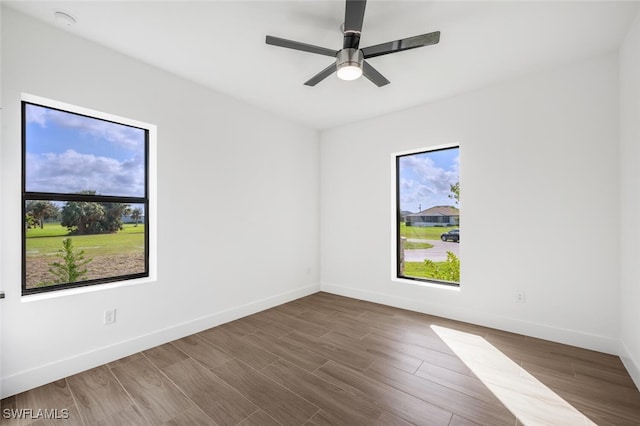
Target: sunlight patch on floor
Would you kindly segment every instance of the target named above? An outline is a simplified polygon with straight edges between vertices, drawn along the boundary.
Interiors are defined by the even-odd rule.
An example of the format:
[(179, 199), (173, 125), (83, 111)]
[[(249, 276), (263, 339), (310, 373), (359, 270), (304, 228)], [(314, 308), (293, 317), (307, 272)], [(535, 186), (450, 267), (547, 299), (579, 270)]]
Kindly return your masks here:
[(475, 375), (517, 418), (521, 423), (528, 426), (539, 425), (561, 425), (566, 426), (581, 425), (597, 425), (595, 423), (509, 358), (482, 337), (432, 324), (431, 328), (472, 371)]

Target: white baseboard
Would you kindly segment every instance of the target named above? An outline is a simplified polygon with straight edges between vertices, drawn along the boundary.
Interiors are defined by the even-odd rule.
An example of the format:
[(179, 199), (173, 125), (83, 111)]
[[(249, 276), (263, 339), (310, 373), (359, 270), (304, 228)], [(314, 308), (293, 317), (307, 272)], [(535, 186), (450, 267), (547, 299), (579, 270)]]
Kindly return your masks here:
[(119, 342), (59, 360), (5, 377), (0, 380), (0, 398), (4, 398), (81, 372), (159, 345), (241, 318), (317, 292), (321, 289), (319, 283), (308, 286), (272, 296), (181, 323), (124, 341)]
[(529, 336), (615, 355), (619, 355), (620, 345), (619, 340), (604, 336), (587, 333), (580, 331), (554, 327), (544, 324), (535, 323), (474, 310), (434, 304), (419, 300), (411, 299), (339, 285), (322, 283), (321, 290), (327, 292), (409, 310), (488, 327)]
[(633, 357), (631, 353), (627, 347), (624, 342), (620, 342), (620, 357), (624, 365), (635, 384), (640, 391), (640, 364)]

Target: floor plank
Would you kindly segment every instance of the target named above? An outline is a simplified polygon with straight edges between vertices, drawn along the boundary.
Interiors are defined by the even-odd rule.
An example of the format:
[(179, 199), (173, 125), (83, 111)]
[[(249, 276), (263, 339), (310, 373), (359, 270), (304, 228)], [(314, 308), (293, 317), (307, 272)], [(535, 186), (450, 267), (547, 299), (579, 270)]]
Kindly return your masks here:
[(260, 333), (256, 333), (251, 336), (251, 341), (265, 350), (308, 371), (313, 371), (328, 361), (327, 358), (303, 347), (303, 345), (297, 345), (291, 342), (281, 339), (275, 339), (265, 334)]
[(74, 400), (66, 379), (61, 379), (38, 388), (16, 395), (15, 400), (15, 405), (11, 408), (20, 409), (25, 409), (35, 407), (43, 409), (60, 409), (72, 406), (74, 405)]
[(347, 348), (334, 344), (328, 339), (321, 340), (297, 331), (295, 331), (280, 338), (281, 340), (295, 344), (307, 349), (331, 360), (339, 362), (359, 370), (363, 370), (373, 363), (374, 358), (365, 352), (354, 348)]
[(470, 369), (456, 356), (448, 353), (411, 343), (401, 342), (379, 335), (375, 333), (371, 333), (363, 338), (363, 342), (369, 343), (387, 351), (394, 352), (420, 360), (429, 363), (453, 370), (465, 374), (470, 374)]
[(319, 411), (319, 408), (258, 372), (249, 366), (237, 360), (233, 360), (213, 369), (214, 373), (277, 421), (283, 424), (301, 424), (308, 420)]
[(421, 377), (427, 380), (434, 382), (471, 397), (494, 403), (498, 402), (495, 396), (478, 378), (473, 375), (464, 374), (442, 367), (424, 362), (415, 373), (416, 376)]
[(273, 337), (278, 338), (289, 333), (295, 329), (285, 324), (281, 324), (277, 322), (269, 321), (259, 314), (255, 314), (244, 318), (241, 320), (248, 325), (254, 328), (254, 333), (263, 333)]
[(250, 416), (238, 424), (238, 426), (280, 426), (280, 423), (277, 422), (271, 417), (262, 410), (258, 410)]
[(153, 424), (163, 423), (180, 416), (184, 412), (193, 407), (193, 403), (147, 359), (143, 357), (134, 359), (125, 363), (121, 363), (112, 369), (112, 372), (129, 394), (142, 414)]
[[(465, 418), (455, 415), (454, 415), (449, 425), (450, 426), (479, 426), (479, 424)], [(514, 425), (516, 424), (515, 422)]]
[(285, 313), (276, 309), (270, 309), (260, 313), (260, 318), (282, 325), (285, 324), (289, 327), (290, 331), (296, 331), (315, 337), (321, 336), (329, 332), (330, 330), (326, 328)]
[(204, 366), (192, 359), (186, 359), (165, 368), (164, 371), (171, 380), (205, 413), (219, 425), (235, 424), (245, 419), (255, 412), (259, 408), (239, 393), (237, 389), (230, 386)]
[(352, 394), (357, 397), (379, 406), (408, 422), (418, 425), (425, 424), (448, 425), (452, 417), (452, 413), (435, 405), (431, 404), (386, 384), (366, 376), (361, 373), (333, 361), (329, 362), (318, 369), (314, 374)]
[(173, 364), (188, 358), (190, 357), (180, 350), (172, 343), (167, 343), (142, 352), (144, 356), (148, 358), (155, 365), (162, 370), (163, 369)]
[(411, 424), (396, 416), (386, 411), (384, 411), (381, 415), (373, 424), (373, 426), (410, 426)]
[(472, 419), (482, 424), (495, 425), (514, 425), (515, 417), (509, 410), (502, 406), (498, 400), (489, 401), (485, 398), (481, 399), (475, 398), (415, 375), (410, 374), (398, 369), (374, 364), (364, 372), (365, 376), (378, 382), (383, 383), (409, 394), (424, 401), (429, 402), (453, 414)]
[(360, 339), (370, 332), (370, 328), (361, 322), (355, 320), (341, 313), (337, 312), (330, 315), (324, 315), (314, 311), (306, 311), (296, 316), (298, 318), (316, 324), (331, 330), (331, 332), (341, 334), (356, 339)]
[(171, 343), (174, 346), (182, 352), (199, 362), (208, 369), (214, 368), (232, 359), (232, 356), (224, 352), (212, 343), (198, 334), (190, 336), (177, 340)]
[[(18, 426), (30, 424), (36, 426), (47, 426), (51, 425), (68, 426), (79, 426), (83, 425), (82, 419), (76, 409), (71, 392), (65, 379), (61, 379), (35, 389), (13, 396), (2, 401), (2, 409), (0, 416), (0, 424), (8, 426)], [(36, 409), (52, 410), (53, 418), (46, 418), (38, 419), (34, 422), (30, 415), (22, 418), (6, 418), (7, 413), (3, 410), (21, 410)]]
[(334, 344), (343, 348), (360, 350), (367, 354), (378, 363), (383, 362), (400, 369), (413, 373), (418, 369), (423, 362), (422, 360), (393, 349), (393, 347), (386, 344), (382, 344), (366, 337), (359, 340), (353, 339), (343, 335), (331, 333), (321, 337), (320, 341), (329, 340)]
[(96, 423), (96, 426), (116, 426), (120, 425), (143, 426), (151, 426), (155, 424), (145, 417), (136, 406), (132, 406), (124, 410), (112, 414), (102, 419)]
[(364, 424), (372, 419), (380, 416), (381, 410), (372, 404), (355, 397), (338, 387), (288, 362), (281, 360), (273, 363), (262, 371), (265, 375), (323, 410), (348, 424)]
[(253, 368), (260, 369), (278, 359), (276, 356), (262, 349), (258, 346), (253, 344), (242, 336), (238, 336), (223, 327), (218, 327), (206, 330), (197, 334), (220, 349), (225, 353), (229, 354), (231, 358), (239, 359)]
[[(177, 417), (170, 420), (162, 424), (162, 426), (216, 426), (216, 423), (199, 408), (198, 407), (194, 407), (182, 413)], [(126, 422), (121, 423), (126, 425)]]
[(632, 390), (636, 390), (635, 384), (628, 374), (624, 374), (618, 371), (614, 372), (609, 370), (605, 370), (596, 365), (580, 362), (576, 362), (573, 366), (574, 373), (577, 379), (586, 385), (597, 386), (603, 382), (626, 387)]
[(131, 407), (135, 405), (120, 384), (112, 374), (107, 366), (101, 366), (72, 376), (67, 379), (70, 388), (73, 394), (79, 414), (85, 424), (97, 424), (100, 420), (105, 420), (123, 411), (131, 410)]

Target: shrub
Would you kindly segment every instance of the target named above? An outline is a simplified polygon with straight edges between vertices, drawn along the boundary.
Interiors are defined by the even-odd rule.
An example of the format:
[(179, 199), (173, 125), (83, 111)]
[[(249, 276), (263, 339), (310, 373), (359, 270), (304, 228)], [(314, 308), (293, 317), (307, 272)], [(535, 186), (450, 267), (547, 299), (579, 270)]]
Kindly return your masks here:
[(440, 262), (436, 263), (429, 259), (424, 260), (426, 269), (428, 276), (436, 279), (455, 282), (460, 282), (460, 259), (453, 253), (447, 250), (447, 260), (444, 262)]
[(69, 283), (78, 281), (87, 274), (87, 269), (83, 267), (93, 260), (90, 258), (85, 258), (83, 250), (77, 251), (73, 248), (72, 238), (67, 238), (62, 241), (63, 248), (58, 251), (57, 255), (62, 261), (51, 262), (49, 271), (55, 278), (52, 284)]

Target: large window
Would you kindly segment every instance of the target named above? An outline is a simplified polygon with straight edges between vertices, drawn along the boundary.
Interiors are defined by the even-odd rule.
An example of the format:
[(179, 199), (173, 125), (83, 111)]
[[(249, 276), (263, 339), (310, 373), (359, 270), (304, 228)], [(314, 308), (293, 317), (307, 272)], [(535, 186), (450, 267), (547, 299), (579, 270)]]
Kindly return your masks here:
[(23, 180), (22, 184), (23, 228), (22, 251), (23, 295), (76, 287), (145, 277), (149, 277), (149, 129), (113, 120), (112, 116), (71, 107), (62, 109), (43, 103), (22, 101)]
[(396, 155), (396, 231), (397, 277), (420, 281), (433, 282), (457, 286), (460, 282), (460, 260), (459, 256), (460, 238), (460, 192), (459, 169), (459, 146), (454, 146), (432, 150)]

